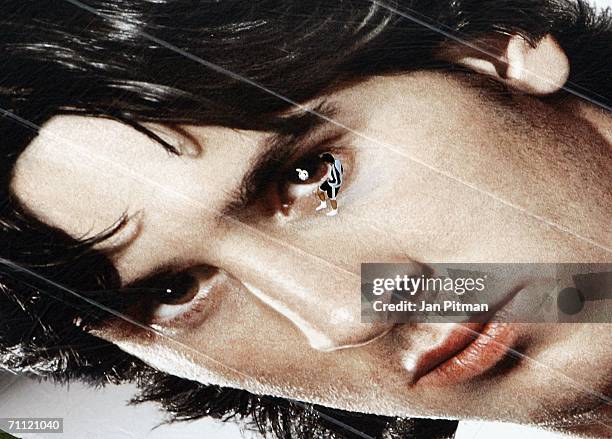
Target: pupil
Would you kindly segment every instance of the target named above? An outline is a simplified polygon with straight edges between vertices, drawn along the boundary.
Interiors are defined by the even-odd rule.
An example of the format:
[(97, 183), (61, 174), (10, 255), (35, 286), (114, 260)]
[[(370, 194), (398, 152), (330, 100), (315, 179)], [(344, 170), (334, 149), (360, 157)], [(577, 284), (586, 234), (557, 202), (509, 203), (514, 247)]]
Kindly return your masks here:
[(162, 298), (162, 302), (168, 304), (180, 304), (189, 302), (194, 297), (197, 292), (196, 280), (188, 273), (179, 273), (172, 276), (166, 280), (165, 292)]
[(321, 173), (322, 167), (320, 158), (314, 157), (303, 161), (294, 167), (299, 168), (308, 172), (308, 178), (305, 180), (301, 180), (299, 177), (299, 173), (294, 169), (290, 176), (289, 181), (294, 184), (309, 184), (312, 182), (317, 180), (322, 177)]

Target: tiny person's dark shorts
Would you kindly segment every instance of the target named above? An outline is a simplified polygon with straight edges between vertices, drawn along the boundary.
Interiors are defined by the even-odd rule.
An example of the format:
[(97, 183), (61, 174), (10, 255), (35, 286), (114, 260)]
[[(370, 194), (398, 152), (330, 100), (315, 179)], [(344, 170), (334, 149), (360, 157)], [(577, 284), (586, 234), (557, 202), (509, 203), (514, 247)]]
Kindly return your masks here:
[(328, 198), (332, 200), (335, 200), (338, 192), (339, 191), (339, 187), (331, 187), (327, 181), (324, 181), (319, 188), (321, 191), (325, 192)]

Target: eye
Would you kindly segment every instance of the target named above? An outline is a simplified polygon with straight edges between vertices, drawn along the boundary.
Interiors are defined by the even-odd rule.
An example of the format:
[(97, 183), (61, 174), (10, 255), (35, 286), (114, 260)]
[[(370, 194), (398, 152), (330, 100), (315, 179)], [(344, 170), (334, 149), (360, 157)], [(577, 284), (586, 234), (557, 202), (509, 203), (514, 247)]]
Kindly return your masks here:
[(287, 184), (309, 185), (321, 181), (326, 174), (329, 166), (318, 156), (310, 156), (296, 162), (292, 168), (285, 174), (285, 180)]
[(208, 267), (198, 267), (178, 273), (168, 274), (158, 277), (155, 281), (155, 287), (158, 292), (150, 317), (150, 323), (157, 324), (173, 325), (187, 322), (196, 317), (198, 313), (202, 311), (208, 296), (214, 284), (211, 280), (216, 273), (216, 269)]
[(164, 279), (164, 283), (167, 288), (163, 289), (164, 285), (161, 285), (162, 289), (160, 296), (160, 301), (165, 304), (172, 305), (178, 305), (187, 303), (194, 298), (198, 291), (198, 282), (191, 272), (183, 272), (171, 275)]
[(309, 195), (318, 185), (320, 185), (328, 173), (329, 165), (324, 161), (318, 155), (310, 155), (295, 162), (289, 167), (280, 180), (279, 185), (279, 193), (280, 201), (285, 209), (296, 199), (305, 195)]
[(284, 174), (279, 182), (279, 196), (282, 207), (282, 212), (287, 215), (289, 207), (293, 204), (296, 199), (306, 196), (311, 195), (315, 188), (319, 186), (325, 178), (329, 169), (329, 165), (318, 156), (321, 154), (312, 154), (298, 160), (293, 163)]

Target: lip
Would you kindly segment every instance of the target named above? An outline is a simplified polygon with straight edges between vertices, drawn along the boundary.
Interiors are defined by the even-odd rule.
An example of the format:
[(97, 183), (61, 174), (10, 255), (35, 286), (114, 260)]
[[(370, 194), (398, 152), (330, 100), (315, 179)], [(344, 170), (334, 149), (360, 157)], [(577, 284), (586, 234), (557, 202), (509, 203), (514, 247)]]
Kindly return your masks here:
[(510, 291), (489, 315), (487, 321), (476, 323), (461, 323), (439, 344), (422, 355), (417, 362), (414, 383), (420, 385), (442, 387), (465, 383), (493, 369), (501, 360), (505, 358), (516, 344), (519, 336), (516, 325), (506, 322), (499, 322), (500, 316), (504, 314), (504, 309), (524, 287), (520, 286)]
[(489, 322), (485, 324), (461, 324), (439, 345), (424, 355), (419, 361), (417, 368), (420, 372), (416, 378), (416, 384), (420, 385), (442, 387), (465, 383), (493, 369), (510, 351), (518, 339), (518, 334), (511, 323), (501, 322)]

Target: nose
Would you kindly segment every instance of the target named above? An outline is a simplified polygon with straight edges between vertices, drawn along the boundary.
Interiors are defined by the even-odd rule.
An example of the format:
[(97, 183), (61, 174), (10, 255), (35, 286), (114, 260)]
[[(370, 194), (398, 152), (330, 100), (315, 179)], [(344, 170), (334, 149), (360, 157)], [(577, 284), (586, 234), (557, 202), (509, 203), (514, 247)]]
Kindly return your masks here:
[(239, 279), (249, 291), (264, 303), (283, 316), (301, 331), (313, 348), (322, 351), (330, 351), (364, 345), (387, 333), (393, 325), (385, 323), (361, 323), (361, 284), (359, 275), (336, 265), (330, 259), (309, 253), (286, 243), (272, 239), (265, 235), (241, 233), (220, 245), (218, 255), (219, 265)]

